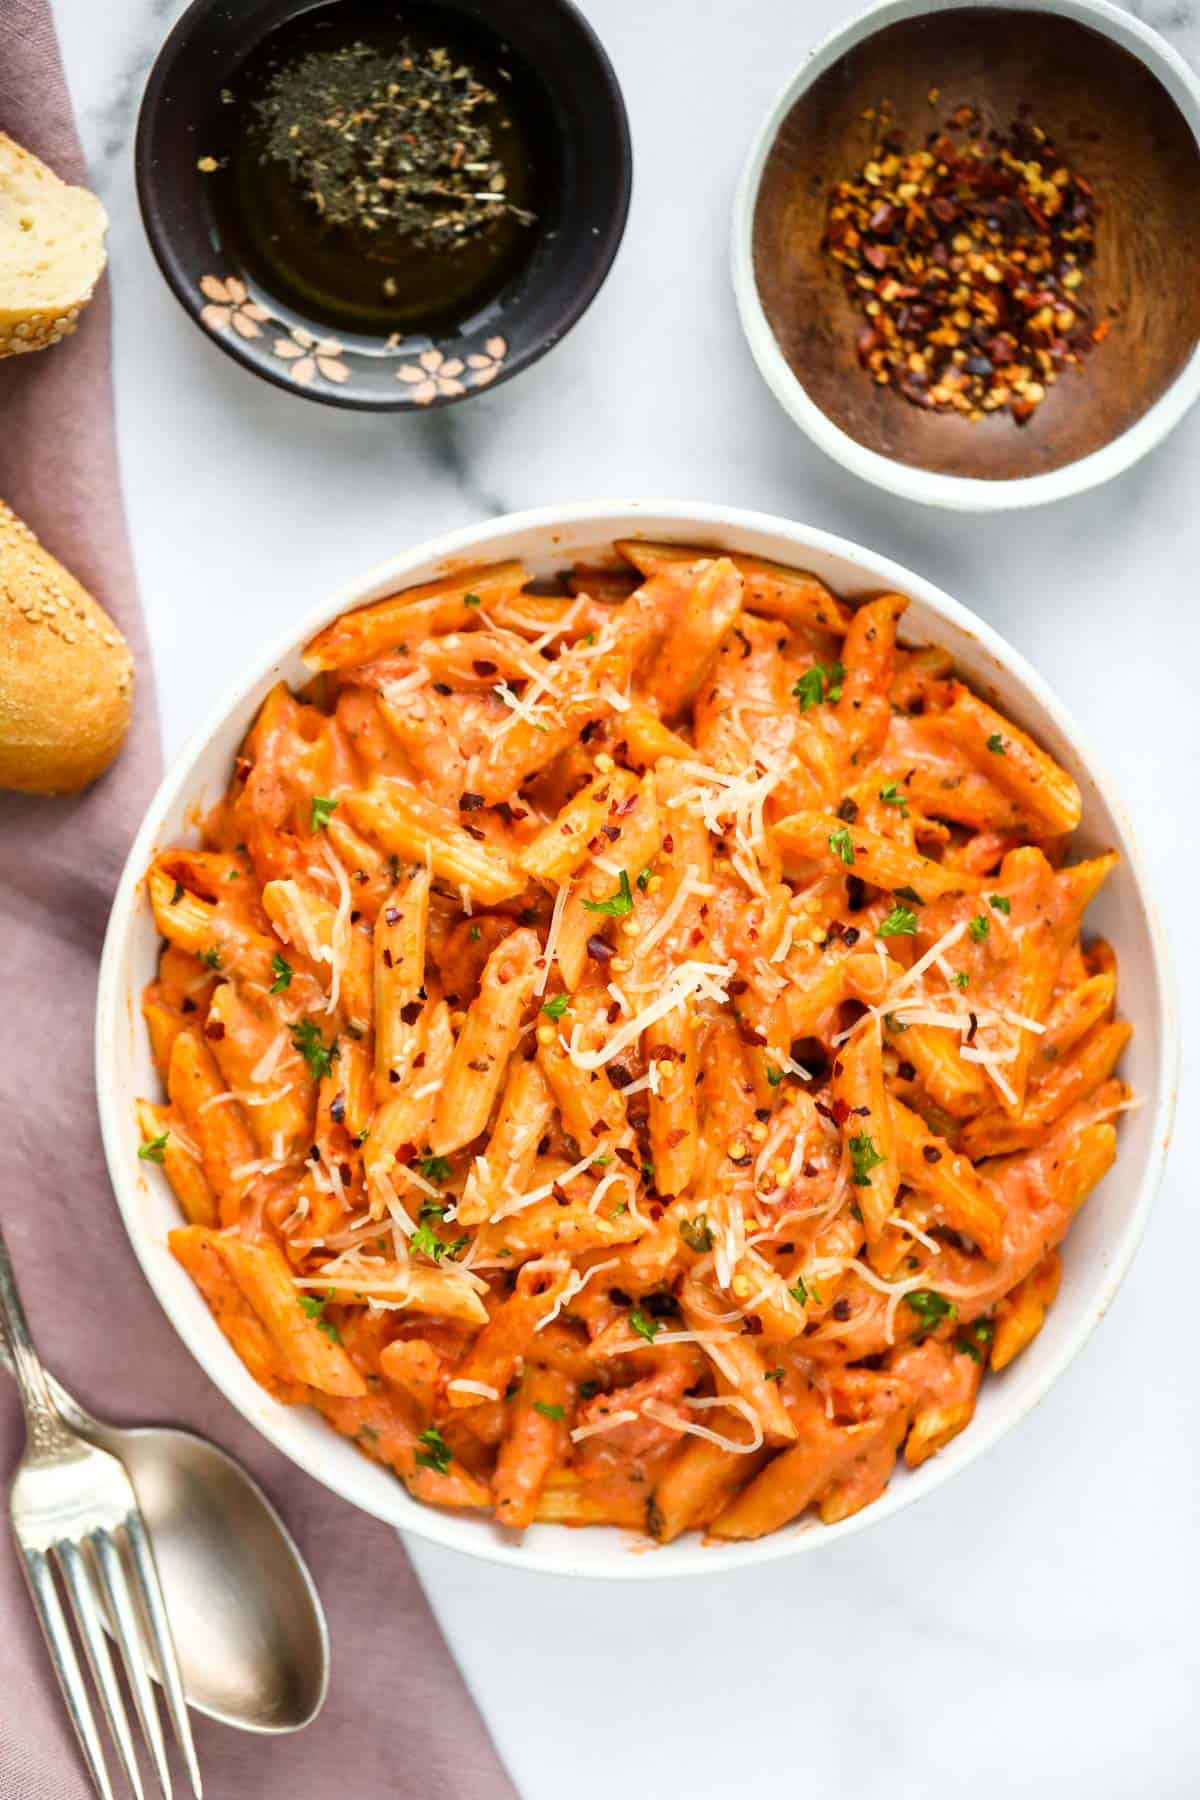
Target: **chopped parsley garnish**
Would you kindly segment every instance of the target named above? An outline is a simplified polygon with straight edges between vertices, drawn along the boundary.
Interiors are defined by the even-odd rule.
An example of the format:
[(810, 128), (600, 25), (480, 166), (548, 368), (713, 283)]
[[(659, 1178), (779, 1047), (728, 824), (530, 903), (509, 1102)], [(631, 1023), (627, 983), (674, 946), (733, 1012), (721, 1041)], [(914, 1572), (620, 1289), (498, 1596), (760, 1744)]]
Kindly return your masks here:
[(549, 1420), (557, 1422), (563, 1420), (565, 1416), (565, 1408), (559, 1404), (546, 1403), (536, 1399), (533, 1404), (533, 1410)]
[(861, 1187), (870, 1185), (869, 1177), (872, 1170), (884, 1163), (885, 1159), (877, 1150), (871, 1137), (864, 1132), (851, 1137), (848, 1145), (852, 1163), (852, 1186)]
[(450, 1178), (451, 1166), (447, 1158), (437, 1155), (429, 1154), (416, 1158), (416, 1168), (427, 1180), (435, 1184), (442, 1184)]
[(764, 1379), (770, 1382), (782, 1383), (785, 1372), (782, 1367), (778, 1367), (765, 1372)]
[(853, 868), (855, 857), (853, 842), (849, 831), (844, 824), (828, 835), (828, 848), (845, 864)]
[(211, 970), (217, 971), (221, 968), (220, 953), (218, 947), (213, 946), (199, 953), (199, 958), (202, 963)]
[(986, 746), (987, 750), (995, 754), (1006, 754), (1005, 745), (1000, 733), (994, 733), (988, 738)]
[(992, 908), (1006, 916), (1011, 914), (1011, 901), (1005, 896), (994, 894), (989, 896), (989, 903)]
[(311, 800), (310, 821), (310, 832), (314, 833), (319, 829), (326, 828), (332, 815), (337, 809), (339, 803), (335, 800), (319, 796), (313, 796)]
[(648, 887), (651, 877), (651, 868), (648, 866), (641, 871), (637, 878), (636, 884), (639, 889), (644, 892)]
[(481, 935), (481, 930), (479, 924), (472, 924), (469, 930), (469, 941), (476, 942), (480, 941)]
[(986, 1360), (988, 1348), (994, 1336), (994, 1326), (990, 1320), (980, 1319), (969, 1324), (957, 1338), (955, 1344), (957, 1350), (969, 1356), (978, 1364)]
[(628, 1203), (623, 1201), (615, 1205), (611, 1210), (608, 1216), (611, 1221), (625, 1214), (629, 1211)]
[(908, 817), (907, 796), (901, 793), (896, 783), (892, 782), (886, 784), (878, 790), (878, 798), (883, 804), (899, 808), (902, 817)]
[(560, 1019), (567, 1010), (570, 1004), (570, 997), (566, 992), (555, 995), (542, 1003), (541, 1011), (554, 1020)]
[(294, 971), (284, 958), (278, 952), (272, 957), (271, 972), (276, 978), (269, 991), (273, 994), (286, 990), (292, 982)]
[(481, 598), (476, 592), (468, 592), (464, 597), (464, 605), (471, 607), (481, 607)]
[(800, 1305), (807, 1305), (809, 1298), (809, 1292), (802, 1277), (798, 1277), (796, 1281), (788, 1290), (790, 1296)]
[(841, 698), (846, 671), (843, 664), (837, 661), (827, 665), (818, 661), (798, 679), (792, 691), (793, 696), (800, 701), (800, 708), (803, 713), (824, 701), (835, 702)]
[(293, 1044), (303, 1057), (314, 1080), (320, 1080), (331, 1072), (333, 1060), (337, 1057), (336, 1038), (326, 1047), (319, 1028), (312, 1020), (306, 1019), (289, 1027)]
[(970, 920), (968, 928), (970, 937), (974, 942), (979, 943), (986, 939), (990, 930), (990, 921), (985, 915), (978, 915)]
[(137, 1151), (137, 1155), (140, 1160), (147, 1160), (162, 1164), (164, 1160), (164, 1152), (169, 1136), (169, 1132), (164, 1132), (160, 1135), (140, 1144)]
[(700, 1214), (693, 1220), (682, 1219), (679, 1223), (679, 1234), (684, 1243), (693, 1251), (700, 1254), (710, 1251), (713, 1246), (712, 1234), (706, 1215)]
[(428, 1220), (422, 1217), (409, 1239), (411, 1249), (419, 1250), (435, 1263), (439, 1263), (446, 1255), (455, 1261), (469, 1241), (466, 1234), (449, 1243), (437, 1236)]
[(969, 984), (969, 976), (966, 972), (960, 971), (953, 974), (951, 978), (952, 985), (959, 990), (965, 990)]
[(777, 1065), (772, 1064), (767, 1066), (766, 1075), (769, 1086), (773, 1088), (781, 1084), (784, 1078), (785, 1071)]
[(898, 899), (906, 900), (915, 905), (922, 905), (923, 901), (920, 895), (910, 886), (901, 886), (893, 890), (894, 896)]
[(452, 1458), (451, 1452), (437, 1427), (431, 1426), (419, 1434), (418, 1442), (426, 1448), (416, 1451), (415, 1460), (417, 1467), (430, 1469), (440, 1474), (448, 1473)]
[(881, 937), (889, 937), (905, 935), (915, 935), (917, 930), (917, 915), (910, 909), (899, 905), (892, 909), (880, 923), (877, 929), (877, 935)]
[(341, 1341), (340, 1334), (335, 1323), (323, 1315), (327, 1302), (334, 1297), (334, 1290), (330, 1287), (324, 1296), (304, 1295), (300, 1297), (300, 1307), (307, 1317), (315, 1321), (319, 1329), (333, 1342), (340, 1345)]
[(632, 889), (627, 871), (623, 869), (620, 871), (618, 891), (607, 899), (595, 902), (583, 899), (582, 905), (585, 909), (592, 912), (614, 916), (624, 916), (633, 911)]
[(629, 1314), (629, 1323), (632, 1329), (649, 1343), (653, 1343), (656, 1336), (662, 1328), (661, 1321), (648, 1317), (640, 1308), (636, 1308)]
[(958, 1310), (956, 1304), (934, 1290), (918, 1289), (904, 1294), (905, 1303), (916, 1313), (925, 1329), (932, 1330), (943, 1321), (956, 1318)]

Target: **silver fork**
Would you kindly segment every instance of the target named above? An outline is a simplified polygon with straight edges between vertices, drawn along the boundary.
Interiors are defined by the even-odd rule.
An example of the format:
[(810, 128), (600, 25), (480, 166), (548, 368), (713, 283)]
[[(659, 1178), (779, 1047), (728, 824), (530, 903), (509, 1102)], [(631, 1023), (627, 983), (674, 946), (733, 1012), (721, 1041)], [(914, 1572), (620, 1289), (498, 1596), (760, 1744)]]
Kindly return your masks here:
[(126, 1709), (104, 1633), (105, 1613), (120, 1650), (125, 1678), (163, 1795), (170, 1799), (172, 1789), (165, 1745), (146, 1663), (151, 1655), (161, 1678), (167, 1709), (197, 1800), (202, 1788), (178, 1667), (152, 1549), (125, 1466), (69, 1428), (52, 1400), (45, 1372), (34, 1350), (3, 1236), (0, 1231), (0, 1326), (8, 1340), (26, 1418), (26, 1447), (9, 1495), (11, 1518), (28, 1585), (67, 1709), (97, 1793), (105, 1800), (116, 1800), (78, 1653), (67, 1622), (64, 1595), (118, 1756), (136, 1800), (144, 1800), (144, 1789)]

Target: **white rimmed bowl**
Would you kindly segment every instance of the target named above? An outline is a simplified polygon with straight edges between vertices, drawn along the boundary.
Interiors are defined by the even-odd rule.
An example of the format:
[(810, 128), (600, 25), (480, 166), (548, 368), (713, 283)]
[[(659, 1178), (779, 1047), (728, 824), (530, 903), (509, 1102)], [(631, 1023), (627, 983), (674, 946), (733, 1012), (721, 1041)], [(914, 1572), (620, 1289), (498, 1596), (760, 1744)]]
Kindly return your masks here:
[[(792, 420), (829, 455), (866, 481), (912, 501), (963, 511), (998, 511), (1040, 505), (1085, 491), (1126, 471), (1174, 428), (1200, 395), (1200, 344), (1196, 336), (1194, 199), (1200, 156), (1200, 77), (1164, 38), (1127, 10), (1102, 0), (884, 0), (818, 43), (780, 93), (751, 145), (734, 201), (731, 248), (733, 283), (742, 326), (761, 375)], [(948, 105), (981, 101), (986, 121), (1004, 126), (1027, 98), (1048, 126), (1060, 119), (1068, 161), (1101, 157), (1100, 233), (1109, 214), (1113, 240), (1094, 265), (1099, 301), (1120, 297), (1122, 315), (1082, 372), (1066, 370), (1028, 427), (1017, 428), (1003, 414), (975, 424), (911, 407), (890, 388), (876, 391), (854, 357), (854, 339), (865, 320), (850, 309), (818, 245), (828, 184), (859, 165), (876, 129), (860, 105), (894, 101), (897, 86), (907, 98), (909, 135), (941, 122)], [(977, 52), (973, 87), (945, 89), (940, 111), (925, 105), (925, 85), (943, 78), (937, 47), (953, 22), (959, 48), (946, 62), (952, 81), (960, 72), (973, 13), (998, 41), (995, 60)], [(1097, 37), (1103, 46), (1093, 68), (1070, 68)], [(1023, 16), (1047, 38), (1026, 51)], [(829, 118), (814, 128), (813, 107), (841, 121), (831, 142)], [(1172, 147), (1168, 157), (1163, 114), (1173, 106)], [(1129, 61), (1140, 79), (1126, 80), (1119, 69)], [(761, 205), (772, 223), (756, 231)], [(1148, 321), (1160, 340), (1149, 347)], [(869, 83), (856, 64), (870, 64)]]
[[(487, 1559), (531, 1570), (612, 1579), (710, 1573), (820, 1548), (891, 1515), (939, 1486), (1000, 1438), (1036, 1404), (1083, 1344), (1107, 1307), (1132, 1260), (1160, 1177), (1174, 1103), (1178, 1038), (1165, 945), (1129, 821), (1074, 724), (1038, 675), (981, 620), (936, 587), (890, 560), (825, 533), (765, 515), (704, 504), (596, 502), (528, 512), (459, 531), (395, 557), (323, 600), (237, 678), (162, 782), (134, 842), (113, 904), (100, 973), (96, 1034), (96, 1082), (107, 1161), (124, 1222), (146, 1277), (188, 1348), (230, 1401), (295, 1463), (352, 1503), (405, 1531)], [(140, 992), (155, 972), (159, 941), (142, 880), (156, 851), (193, 838), (197, 804), (212, 804), (227, 784), (235, 753), (264, 695), (275, 682), (306, 679), (299, 646), (341, 611), (467, 563), (521, 557), (541, 575), (633, 535), (740, 550), (811, 569), (849, 598), (893, 588), (912, 596), (903, 636), (946, 645), (966, 678), (1042, 742), (1075, 776), (1085, 798), (1078, 852), (1117, 848), (1122, 862), (1089, 916), (1089, 926), (1113, 942), (1121, 963), (1121, 1011), (1136, 1027), (1123, 1069), (1145, 1103), (1122, 1119), (1118, 1162), (1083, 1210), (1067, 1240), (1063, 1289), (1038, 1340), (1009, 1369), (985, 1382), (975, 1422), (940, 1455), (913, 1472), (900, 1468), (878, 1503), (832, 1528), (801, 1521), (760, 1542), (705, 1546), (690, 1538), (638, 1555), (628, 1533), (537, 1525), (519, 1543), (485, 1518), (434, 1510), (414, 1502), (394, 1477), (362, 1456), (309, 1409), (281, 1407), (254, 1382), (217, 1327), (199, 1293), (168, 1251), (165, 1237), (180, 1215), (162, 1171), (138, 1159), (134, 1099), (160, 1091), (139, 1009)]]

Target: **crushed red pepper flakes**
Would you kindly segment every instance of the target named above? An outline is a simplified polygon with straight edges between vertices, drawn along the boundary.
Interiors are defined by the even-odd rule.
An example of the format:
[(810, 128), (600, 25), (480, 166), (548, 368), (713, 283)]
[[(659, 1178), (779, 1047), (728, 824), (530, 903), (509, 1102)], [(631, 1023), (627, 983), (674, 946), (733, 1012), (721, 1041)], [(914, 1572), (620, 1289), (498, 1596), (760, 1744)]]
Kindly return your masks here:
[(1043, 129), (1021, 117), (1004, 133), (984, 129), (973, 107), (960, 105), (940, 131), (930, 132), (923, 148), (913, 151), (881, 119), (882, 137), (856, 177), (835, 183), (829, 191), (823, 248), (841, 267), (848, 294), (867, 319), (857, 339), (858, 358), (877, 385), (891, 385), (912, 404), (977, 420), (1005, 409), (1019, 425), (1029, 420), (1063, 367), (1080, 366), (1085, 354), (1108, 333), (1108, 320), (1095, 325), (1080, 291), (1095, 250), (1096, 203), (1090, 184), (1064, 161)]

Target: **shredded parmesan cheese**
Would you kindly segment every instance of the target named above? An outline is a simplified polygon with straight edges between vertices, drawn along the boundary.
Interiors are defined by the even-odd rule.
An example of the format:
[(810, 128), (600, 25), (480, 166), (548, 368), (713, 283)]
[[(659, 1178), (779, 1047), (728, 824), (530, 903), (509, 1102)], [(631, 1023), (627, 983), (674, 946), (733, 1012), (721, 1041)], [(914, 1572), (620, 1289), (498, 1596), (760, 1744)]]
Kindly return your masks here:
[(447, 1385), (449, 1390), (476, 1395), (482, 1400), (494, 1402), (500, 1400), (500, 1391), (489, 1384), (465, 1378), (452, 1378)]
[(574, 1428), (570, 1434), (572, 1442), (578, 1443), (589, 1437), (610, 1431), (624, 1424), (635, 1421), (639, 1416), (636, 1410), (625, 1409), (610, 1414), (604, 1419), (595, 1423)]
[(594, 1265), (582, 1274), (577, 1270), (572, 1270), (569, 1278), (556, 1298), (552, 1308), (546, 1315), (535, 1323), (534, 1330), (539, 1333), (556, 1320), (565, 1306), (576, 1297), (593, 1277), (601, 1272), (618, 1266), (618, 1259), (611, 1258)]
[(754, 1435), (749, 1444), (730, 1438), (690, 1420), (665, 1403), (652, 1397), (644, 1401), (641, 1409), (643, 1415), (714, 1444), (724, 1450), (737, 1454), (750, 1454), (759, 1449), (765, 1440), (760, 1421), (749, 1403), (737, 1395), (710, 1397), (687, 1397), (686, 1404), (697, 1410), (715, 1407), (725, 1407), (740, 1413), (751, 1426)]
[(534, 993), (539, 996), (544, 992), (551, 966), (556, 956), (558, 939), (562, 924), (563, 914), (570, 891), (569, 879), (561, 885), (556, 894), (545, 946), (534, 981)]
[(639, 1038), (644, 1030), (681, 1006), (695, 993), (723, 1004), (728, 997), (723, 984), (734, 974), (736, 965), (685, 961), (670, 973), (658, 999), (620, 1026), (611, 1038), (598, 1050), (584, 1050), (581, 1046), (581, 1026), (575, 1024), (568, 1047), (571, 1060), (577, 1067), (590, 1071), (603, 1067)]

